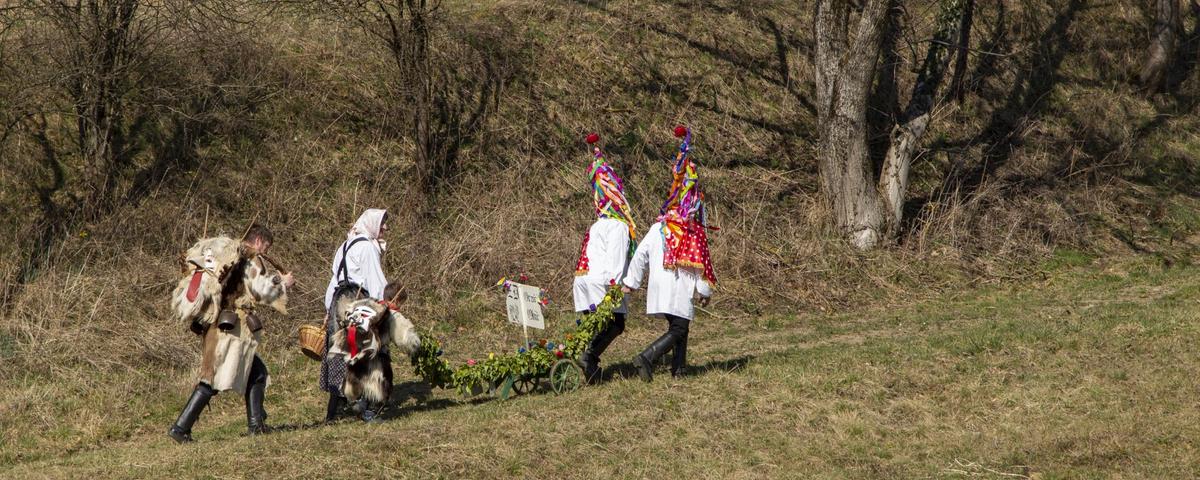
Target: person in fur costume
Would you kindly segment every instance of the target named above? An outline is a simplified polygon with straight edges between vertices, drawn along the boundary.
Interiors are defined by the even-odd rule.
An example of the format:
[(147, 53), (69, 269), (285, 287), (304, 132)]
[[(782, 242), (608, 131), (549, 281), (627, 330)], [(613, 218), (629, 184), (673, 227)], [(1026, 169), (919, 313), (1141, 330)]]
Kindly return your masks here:
[[(325, 294), (326, 318), (326, 345), (332, 345), (334, 335), (342, 328), (345, 320), (344, 312), (338, 312), (336, 307), (343, 299), (352, 301), (366, 298), (381, 299), (387, 282), (384, 273), (382, 256), (386, 248), (384, 237), (388, 229), (387, 221), (388, 215), (384, 209), (366, 209), (346, 235), (346, 240), (335, 250), (331, 270), (332, 274)], [(325, 421), (332, 422), (341, 414), (347, 402), (342, 388), (346, 377), (346, 364), (342, 355), (331, 355), (328, 351), (322, 360), (319, 383), (321, 389), (330, 393)]]
[[(600, 140), (596, 133), (587, 135), (586, 142), (593, 147), (593, 160), (588, 170), (593, 194), (593, 204), (596, 218), (584, 237), (579, 258), (576, 264), (573, 294), (575, 310), (581, 313), (593, 312), (603, 300), (610, 285), (623, 277), (632, 249), (630, 244), (636, 240), (636, 225), (631, 215), (631, 209), (624, 194), (622, 181), (608, 164), (600, 148), (594, 145)], [(614, 317), (604, 330), (597, 332), (581, 356), (586, 382), (596, 383), (601, 378), (600, 357), (616, 337), (624, 332), (627, 304), (624, 300), (614, 311)]]
[(646, 309), (648, 315), (661, 315), (668, 321), (668, 330), (641, 353), (634, 357), (633, 362), (643, 380), (651, 381), (655, 362), (669, 350), (673, 350), (670, 373), (675, 377), (682, 375), (685, 367), (688, 333), (693, 314), (692, 298), (698, 293), (701, 306), (707, 305), (716, 282), (706, 234), (707, 226), (703, 192), (699, 184), (696, 166), (689, 156), (691, 133), (686, 127), (680, 126), (675, 129), (676, 136), (684, 138), (672, 169), (673, 181), (667, 199), (661, 207), (658, 222), (651, 226), (631, 259), (622, 289), (627, 293), (638, 288), (643, 280), (648, 278)]
[[(286, 314), (286, 291), (294, 282), (290, 273), (271, 272), (268, 267), (266, 254), (273, 242), (273, 235), (267, 228), (256, 224), (251, 226), (234, 249), (232, 239), (221, 237), (199, 241), (200, 252), (189, 251), (189, 265), (197, 272), (180, 281), (173, 295), (172, 304), (178, 314), (192, 323), (190, 328), (201, 339), (201, 360), (198, 383), (178, 418), (167, 433), (179, 443), (192, 442), (191, 430), (206, 405), (219, 392), (232, 390), (242, 395), (246, 404), (248, 434), (268, 433), (263, 402), (269, 372), (256, 352), (263, 323), (256, 312), (256, 305), (267, 305)], [(213, 295), (202, 295), (201, 290), (206, 290)]]
[(340, 329), (333, 335), (329, 355), (340, 356), (347, 368), (342, 390), (348, 401), (354, 403), (363, 421), (372, 421), (386, 406), (390, 398), (393, 382), (389, 345), (394, 343), (398, 350), (410, 356), (416, 352), (420, 344), (420, 339), (411, 322), (397, 310), (406, 297), (398, 283), (392, 282), (384, 292), (389, 295), (389, 300), (379, 301), (369, 298), (356, 300), (346, 296), (341, 297), (335, 308), (342, 320)]

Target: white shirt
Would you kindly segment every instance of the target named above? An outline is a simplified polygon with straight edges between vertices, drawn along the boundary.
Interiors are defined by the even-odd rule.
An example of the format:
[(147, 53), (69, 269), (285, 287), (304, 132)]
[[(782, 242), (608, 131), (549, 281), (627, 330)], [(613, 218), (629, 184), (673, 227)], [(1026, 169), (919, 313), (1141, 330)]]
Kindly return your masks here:
[[(347, 278), (365, 289), (368, 296), (377, 299), (381, 299), (387, 281), (383, 271), (381, 253), (375, 242), (369, 240), (359, 241), (349, 248), (346, 256)], [(346, 242), (336, 248), (331, 270), (333, 274), (328, 285), (325, 297), (326, 311), (331, 307), (334, 292), (339, 282), (338, 270), (342, 260), (342, 250)], [(366, 238), (366, 236), (360, 236), (355, 238)]]
[[(611, 218), (600, 218), (589, 228), (589, 238), (586, 248), (586, 255), (588, 259), (588, 273), (575, 277), (573, 288), (574, 304), (576, 312), (588, 312), (593, 305), (600, 305), (610, 285), (610, 281), (620, 281), (625, 271), (628, 260), (629, 246), (629, 230), (625, 223)], [(623, 300), (621, 304), (614, 312), (619, 313), (627, 313), (627, 302)]]
[(658, 222), (651, 226), (633, 255), (622, 283), (631, 290), (639, 288), (648, 271), (648, 283), (646, 297), (646, 311), (647, 315), (668, 314), (692, 320), (694, 314), (692, 299), (695, 292), (705, 298), (712, 295), (711, 285), (694, 269), (681, 267), (669, 271), (663, 267), (665, 245), (661, 230), (662, 224)]

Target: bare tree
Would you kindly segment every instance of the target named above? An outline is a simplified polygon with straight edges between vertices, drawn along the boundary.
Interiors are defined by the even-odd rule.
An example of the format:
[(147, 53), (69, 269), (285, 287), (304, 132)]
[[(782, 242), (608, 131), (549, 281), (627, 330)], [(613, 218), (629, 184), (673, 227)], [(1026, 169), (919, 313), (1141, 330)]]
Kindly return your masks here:
[[(14, 274), (0, 295), (0, 304), (40, 271), (55, 243), (77, 223), (93, 221), (109, 213), (120, 202), (134, 202), (170, 172), (186, 169), (195, 156), (198, 138), (217, 122), (233, 123), (255, 98), (266, 98), (256, 79), (268, 53), (254, 47), (241, 48), (254, 15), (243, 15), (241, 0), (169, 0), (149, 3), (136, 0), (20, 0), (0, 8), (0, 155), (1, 201), (25, 207), (0, 223), (0, 227), (18, 227), (17, 243), (9, 248), (23, 258)], [(240, 32), (218, 26), (241, 22), (248, 23)]]
[(891, 15), (886, 15), (889, 9), (900, 8), (894, 0), (869, 0), (863, 3), (855, 36), (851, 40), (848, 33), (851, 14), (850, 2), (842, 0), (822, 0), (817, 3), (816, 22), (816, 62), (817, 107), (821, 133), (819, 160), (821, 187), (837, 228), (858, 249), (874, 248), (880, 240), (897, 235), (903, 216), (903, 205), (913, 156), (929, 124), (932, 112), (941, 100), (938, 91), (949, 65), (951, 51), (961, 29), (970, 22), (963, 19), (969, 0), (943, 0), (939, 5), (938, 27), (928, 46), (907, 106), (893, 128), (881, 173), (877, 180), (869, 155), (865, 128), (869, 94), (874, 83), (881, 36)]
[(821, 126), (819, 164), (821, 189), (836, 226), (859, 249), (872, 249), (880, 240), (883, 224), (882, 207), (878, 193), (871, 179), (874, 175), (867, 146), (866, 115), (869, 94), (874, 79), (885, 15), (891, 2), (887, 0), (867, 0), (863, 6), (854, 37), (849, 38), (850, 4), (849, 0), (818, 0), (816, 7), (816, 49), (815, 70), (818, 122)]
[(60, 83), (65, 89), (74, 114), (77, 147), (84, 164), (82, 175), (88, 186), (84, 199), (88, 217), (107, 209), (116, 185), (117, 172), (125, 161), (129, 126), (127, 112), (131, 88), (136, 88), (134, 74), (143, 57), (152, 28), (139, 11), (141, 4), (138, 0), (81, 0), (72, 2), (56, 1), (30, 1), (26, 5), (46, 21), (54, 38), (60, 41), (59, 48), (50, 48), (61, 73)]
[(1177, 38), (1182, 27), (1181, 23), (1178, 0), (1155, 0), (1155, 18), (1150, 46), (1145, 62), (1138, 74), (1138, 82), (1145, 91), (1152, 94), (1162, 91), (1166, 87), (1167, 75), (1178, 43)]
[(410, 123), (411, 137), (416, 146), (415, 162), (423, 180), (422, 185), (430, 190), (436, 179), (445, 173), (438, 163), (436, 141), (433, 135), (432, 118), (432, 101), (434, 85), (430, 57), (430, 20), (441, 2), (431, 4), (426, 0), (397, 0), (393, 1), (374, 1), (365, 8), (373, 16), (374, 23), (366, 25), (367, 30), (373, 33), (386, 44), (398, 69), (402, 97), (410, 107)]
[(473, 31), (453, 39), (454, 27), (441, 20), (441, 2), (436, 0), (325, 0), (318, 5), (349, 19), (385, 46), (395, 68), (392, 76), (397, 94), (393, 100), (394, 110), (405, 118), (403, 129), (414, 145), (415, 180), (422, 191), (431, 196), (459, 171), (459, 149), (478, 134), (486, 117), (495, 110), (502, 84), (520, 68), (515, 54), (501, 37), (503, 33), (489, 37), (487, 32)]
[(958, 29), (959, 37), (956, 48), (957, 49), (954, 72), (949, 88), (951, 96), (958, 102), (962, 101), (966, 93), (964, 83), (967, 67), (971, 33), (973, 23), (975, 0), (967, 0), (963, 8)]
[(949, 67), (951, 46), (961, 29), (969, 28), (969, 22), (962, 21), (969, 18), (970, 9), (968, 0), (944, 0), (940, 5), (936, 31), (926, 52), (926, 56), (921, 66), (908, 105), (891, 132), (891, 142), (884, 160), (883, 171), (879, 180), (879, 186), (886, 208), (886, 231), (892, 236), (898, 235), (903, 217), (903, 206), (909, 180), (910, 167), (918, 145), (930, 123), (932, 113), (943, 97), (939, 97), (938, 90)]

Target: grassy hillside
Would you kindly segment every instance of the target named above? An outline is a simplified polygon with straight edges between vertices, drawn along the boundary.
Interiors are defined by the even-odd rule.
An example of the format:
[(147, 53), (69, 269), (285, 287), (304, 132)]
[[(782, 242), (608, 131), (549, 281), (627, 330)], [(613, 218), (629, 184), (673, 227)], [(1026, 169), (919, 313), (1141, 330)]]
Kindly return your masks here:
[[(70, 206), (77, 180), (68, 169), (63, 188), (38, 197), (55, 178), (35, 137), (0, 143), (0, 309), (0, 467), (55, 476), (180, 473), (195, 476), (201, 451), (244, 452), (254, 443), (266, 449), (255, 472), (331, 473), (348, 459), (317, 444), (332, 441), (340, 451), (369, 452), (396, 445), (388, 467), (413, 476), (547, 471), (586, 478), (590, 468), (622, 476), (649, 476), (653, 466), (674, 465), (680, 477), (713, 470), (733, 476), (776, 476), (799, 472), (860, 476), (1022, 473), (1168, 475), (1190, 470), (1185, 370), (1196, 365), (1187, 348), (1191, 261), (1200, 245), (1200, 123), (1195, 115), (1200, 79), (1188, 59), (1171, 93), (1145, 99), (1126, 83), (1144, 49), (1149, 11), (1119, 2), (979, 1), (965, 98), (938, 111), (913, 170), (910, 224), (897, 244), (869, 253), (854, 252), (825, 230), (816, 176), (810, 5), (802, 1), (503, 0), (495, 2), (446, 1), (438, 14), (434, 48), (492, 87), (487, 95), (462, 99), (469, 108), (485, 105), (478, 129), (464, 134), (456, 174), (435, 196), (422, 193), (412, 182), (414, 145), (401, 133), (394, 64), (382, 45), (351, 22), (291, 7), (248, 8), (242, 23), (218, 33), (178, 32), (181, 40), (209, 46), (156, 60), (180, 92), (192, 76), (208, 82), (199, 104), (214, 110), (171, 112), (140, 142), (113, 206), (94, 218), (71, 218), (39, 248), (46, 204)], [(700, 316), (692, 361), (704, 372), (673, 387), (621, 381), (564, 398), (530, 397), (507, 403), (459, 404), (439, 393), (385, 426), (308, 428), (262, 439), (239, 439), (241, 400), (220, 396), (198, 426), (203, 448), (175, 447), (162, 435), (193, 385), (198, 353), (190, 332), (169, 319), (166, 298), (178, 275), (175, 257), (201, 234), (236, 233), (254, 219), (277, 231), (276, 254), (298, 277), (288, 316), (271, 316), (263, 352), (274, 379), (266, 402), (274, 423), (305, 425), (321, 416), (316, 367), (294, 350), (296, 327), (319, 321), (331, 254), (363, 207), (385, 207), (394, 213), (387, 270), (414, 291), (407, 316), (446, 342), (453, 361), (510, 348), (520, 333), (505, 328), (495, 279), (523, 272), (550, 291), (553, 331), (572, 325), (568, 288), (581, 234), (591, 220), (582, 136), (596, 130), (625, 184), (641, 229), (651, 224), (668, 183), (667, 164), (677, 146), (669, 128), (679, 122), (692, 126), (714, 224), (713, 251), (720, 288), (710, 311)], [(935, 6), (902, 1), (911, 37), (898, 39), (897, 98), (876, 98), (880, 117), (904, 101)], [(627, 358), (661, 326), (638, 315), (611, 358)], [(694, 452), (639, 451), (623, 440), (640, 437), (646, 423), (667, 429), (646, 442), (654, 447), (677, 438)], [(606, 415), (581, 434), (566, 419), (644, 403), (626, 421)], [(26, 81), (31, 103), (54, 101), (29, 75), (0, 76), (3, 87)], [(71, 122), (47, 115), (47, 141), (69, 146)], [(698, 419), (717, 421), (728, 437), (714, 436)], [(238, 475), (232, 462), (210, 475)]]
[[(240, 436), (245, 426), (240, 399), (218, 397), (195, 431), (199, 444), (178, 447), (161, 433), (172, 412), (165, 406), (133, 421), (146, 431), (105, 441), (101, 448), (81, 453), (47, 454), (41, 460), (8, 466), (0, 475), (16, 477), (235, 477), (312, 478), (359, 472), (365, 476), (395, 478), (524, 476), (566, 478), (658, 477), (667, 478), (880, 478), (911, 477), (976, 478), (1186, 478), (1197, 470), (1197, 423), (1191, 399), (1199, 385), (1193, 372), (1200, 362), (1193, 346), (1200, 338), (1193, 317), (1200, 271), (1193, 267), (1165, 269), (1153, 262), (1096, 262), (1080, 267), (1063, 267), (1021, 288), (998, 287), (946, 295), (900, 309), (872, 310), (853, 315), (777, 314), (751, 324), (706, 317), (697, 323), (691, 343), (695, 375), (676, 381), (661, 377), (649, 386), (637, 379), (626, 359), (655, 334), (644, 321), (617, 342), (609, 357), (615, 364), (611, 382), (563, 396), (529, 395), (508, 401), (460, 402), (439, 390), (419, 401), (406, 397), (385, 424), (313, 426), (323, 410), (310, 375), (316, 366), (291, 349), (270, 348), (266, 357), (277, 373), (267, 400), (272, 422), (295, 429), (257, 439)], [(427, 395), (420, 387), (404, 386), (405, 397)]]

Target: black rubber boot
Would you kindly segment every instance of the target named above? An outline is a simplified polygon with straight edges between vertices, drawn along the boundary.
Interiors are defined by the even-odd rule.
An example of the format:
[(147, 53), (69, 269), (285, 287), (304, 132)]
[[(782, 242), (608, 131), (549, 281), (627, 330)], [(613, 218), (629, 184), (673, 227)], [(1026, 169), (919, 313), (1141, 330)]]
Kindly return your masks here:
[(636, 367), (641, 378), (647, 382), (652, 382), (653, 376), (654, 364), (662, 355), (676, 343), (676, 333), (668, 329), (668, 332), (662, 335), (641, 353), (634, 357), (633, 362)]
[(585, 351), (580, 358), (580, 362), (583, 369), (585, 383), (590, 384), (598, 383), (601, 378), (601, 370), (599, 366), (600, 358), (589, 351)]
[(607, 327), (599, 332), (591, 341), (588, 347), (581, 357), (586, 383), (593, 384), (601, 380), (602, 372), (600, 365), (600, 357), (616, 337), (622, 334), (625, 328), (625, 315), (620, 313), (614, 313), (614, 318)]
[(245, 398), (246, 402), (248, 434), (253, 435), (270, 433), (271, 429), (266, 423), (267, 415), (263, 405), (265, 390), (265, 384), (259, 383), (248, 387)]
[(671, 323), (671, 329), (676, 330), (677, 339), (672, 349), (673, 351), (670, 370), (672, 377), (679, 378), (686, 374), (686, 354), (688, 338), (688, 333), (689, 321), (678, 317), (674, 319), (670, 319)]
[(331, 423), (337, 420), (337, 419), (340, 414), (342, 407), (343, 398), (335, 392), (331, 392), (327, 407), (327, 414), (325, 420), (326, 423)]
[(247, 416), (248, 434), (253, 435), (269, 433), (270, 429), (266, 424), (267, 415), (264, 408), (264, 400), (267, 375), (265, 364), (256, 356), (253, 361), (249, 377), (249, 384), (245, 393), (245, 400)]
[(192, 442), (191, 429), (199, 417), (205, 407), (217, 392), (208, 385), (200, 382), (195, 388), (191, 396), (182, 411), (179, 417), (169, 430), (168, 435), (178, 443), (183, 443)]

